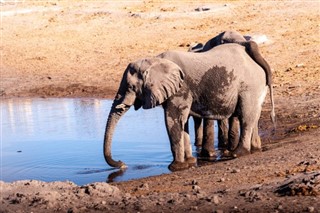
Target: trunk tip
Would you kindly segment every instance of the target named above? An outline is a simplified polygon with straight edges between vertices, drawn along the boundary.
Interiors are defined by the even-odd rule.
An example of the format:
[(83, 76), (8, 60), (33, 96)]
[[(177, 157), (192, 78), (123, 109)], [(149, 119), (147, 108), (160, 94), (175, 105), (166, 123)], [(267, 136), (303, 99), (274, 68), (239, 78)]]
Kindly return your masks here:
[(127, 168), (127, 166), (124, 162), (120, 161), (114, 161), (111, 157), (107, 156), (106, 159), (107, 164), (111, 166), (111, 167), (120, 168), (118, 169), (123, 169)]

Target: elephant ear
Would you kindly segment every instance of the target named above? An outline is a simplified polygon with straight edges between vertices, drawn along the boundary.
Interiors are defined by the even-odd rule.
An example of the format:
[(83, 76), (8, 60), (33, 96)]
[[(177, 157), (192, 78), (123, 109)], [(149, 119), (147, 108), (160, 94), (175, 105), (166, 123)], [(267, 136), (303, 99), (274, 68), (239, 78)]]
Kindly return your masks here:
[(148, 69), (144, 72), (144, 76), (143, 107), (145, 109), (149, 109), (161, 104), (177, 92), (178, 92), (182, 85), (184, 78), (184, 74), (180, 67), (176, 64), (166, 59), (155, 58), (152, 63)]

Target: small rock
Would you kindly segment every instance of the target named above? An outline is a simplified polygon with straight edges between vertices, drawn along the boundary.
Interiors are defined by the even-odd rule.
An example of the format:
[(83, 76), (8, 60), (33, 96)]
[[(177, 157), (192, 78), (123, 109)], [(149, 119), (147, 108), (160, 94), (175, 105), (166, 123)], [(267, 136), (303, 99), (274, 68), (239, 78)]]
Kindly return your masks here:
[(285, 72), (288, 72), (294, 70), (292, 69), (294, 68), (290, 67), (286, 69)]
[(225, 180), (225, 178), (220, 178), (219, 182), (224, 182)]
[(314, 213), (314, 207), (310, 206), (309, 208), (308, 206), (308, 212), (312, 213), (313, 211)]
[(192, 206), (191, 205), (190, 210), (196, 210), (197, 212), (198, 208), (197, 206)]
[(198, 12), (204, 11), (207, 11), (211, 9), (208, 7), (199, 7), (194, 10)]
[(173, 204), (177, 201), (173, 200), (175, 199), (171, 199), (167, 201), (167, 203), (172, 204)]
[(200, 189), (201, 189), (198, 185), (194, 185), (193, 187), (192, 185), (192, 189), (197, 193), (200, 193)]
[(234, 169), (230, 172), (233, 173), (239, 173), (240, 171), (240, 169)]
[(185, 196), (189, 201), (191, 199), (191, 195), (187, 194)]
[(149, 190), (149, 185), (146, 183), (144, 183), (140, 185), (139, 188), (141, 190)]
[(192, 180), (191, 184), (194, 185), (198, 185), (198, 182), (196, 180)]
[(101, 203), (102, 205), (106, 205), (108, 203), (106, 201), (102, 201)]
[(304, 67), (304, 64), (302, 63), (298, 64), (297, 63), (296, 68), (298, 68)]
[(216, 195), (214, 195), (213, 198), (213, 203), (216, 205), (218, 205), (220, 201), (219, 202), (219, 197)]
[(136, 13), (133, 13), (129, 16), (137, 18), (141, 18), (141, 15)]

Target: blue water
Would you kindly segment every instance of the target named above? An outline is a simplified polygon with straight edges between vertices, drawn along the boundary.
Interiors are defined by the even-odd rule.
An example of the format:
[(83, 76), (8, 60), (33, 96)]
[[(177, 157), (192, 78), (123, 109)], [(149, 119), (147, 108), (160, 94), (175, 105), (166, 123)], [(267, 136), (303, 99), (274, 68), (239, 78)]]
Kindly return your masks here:
[[(123, 172), (106, 165), (103, 155), (103, 140), (106, 122), (112, 101), (96, 99), (38, 99), (7, 99), (1, 100), (1, 180), (9, 182), (17, 180), (32, 179), (47, 181), (62, 181), (67, 180), (72, 181), (79, 185), (101, 181), (120, 181), (156, 175), (171, 172), (166, 168), (172, 160), (169, 141), (164, 124), (163, 111), (161, 107), (148, 110), (138, 110), (130, 109), (121, 119), (116, 127), (113, 139), (112, 150), (114, 160), (123, 160), (129, 167)], [(190, 125), (191, 130), (193, 124), (191, 120)], [(191, 140), (194, 137), (191, 131)]]

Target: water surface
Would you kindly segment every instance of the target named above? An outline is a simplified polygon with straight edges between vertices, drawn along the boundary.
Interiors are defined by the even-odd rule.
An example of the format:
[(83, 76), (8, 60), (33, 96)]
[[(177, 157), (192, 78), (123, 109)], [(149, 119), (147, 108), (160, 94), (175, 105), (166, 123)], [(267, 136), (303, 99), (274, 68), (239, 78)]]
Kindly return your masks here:
[[(1, 180), (8, 181), (31, 179), (46, 181), (59, 181), (70, 180), (80, 185), (92, 182), (103, 181), (121, 181), (171, 172), (166, 168), (172, 160), (172, 156), (163, 118), (163, 109), (159, 107), (153, 109), (135, 111), (131, 109), (122, 117), (117, 126), (113, 138), (112, 151), (114, 160), (122, 160), (129, 166), (125, 173), (106, 165), (103, 155), (103, 140), (106, 121), (112, 102), (108, 100), (92, 99), (42, 99), (7, 99), (1, 100)], [(194, 137), (191, 131), (191, 138)]]

